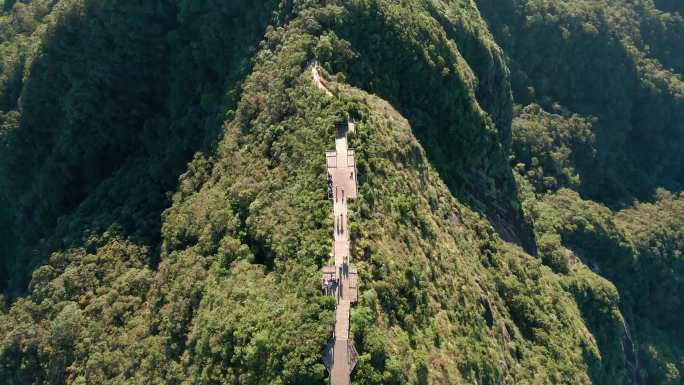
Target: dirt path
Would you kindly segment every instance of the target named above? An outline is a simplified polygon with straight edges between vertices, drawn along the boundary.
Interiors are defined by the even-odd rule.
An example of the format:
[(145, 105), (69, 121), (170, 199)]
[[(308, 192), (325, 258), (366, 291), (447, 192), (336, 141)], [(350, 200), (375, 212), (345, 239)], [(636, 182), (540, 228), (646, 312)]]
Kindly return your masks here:
[(314, 84), (321, 90), (325, 92), (327, 96), (333, 96), (332, 92), (329, 90), (325, 84), (325, 81), (320, 74), (320, 66), (318, 63), (314, 63), (311, 70), (312, 72), (312, 76)]

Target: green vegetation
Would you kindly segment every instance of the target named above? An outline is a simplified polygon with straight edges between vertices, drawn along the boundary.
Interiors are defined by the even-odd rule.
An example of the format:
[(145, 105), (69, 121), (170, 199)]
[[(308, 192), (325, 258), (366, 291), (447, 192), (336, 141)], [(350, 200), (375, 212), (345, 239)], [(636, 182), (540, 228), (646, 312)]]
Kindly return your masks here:
[[(640, 381), (649, 384), (681, 384), (683, 369), (680, 358), (684, 355), (684, 332), (680, 320), (680, 311), (684, 297), (684, 283), (682, 279), (684, 272), (684, 236), (682, 222), (684, 211), (684, 195), (675, 196), (663, 190), (659, 191), (657, 199), (654, 203), (642, 203), (616, 213), (602, 205), (591, 201), (582, 200), (576, 192), (566, 189), (537, 198), (531, 195), (525, 203), (526, 212), (534, 225), (540, 248), (540, 258), (556, 271), (565, 273), (565, 265), (558, 266), (557, 259), (549, 256), (566, 255), (572, 260), (579, 260), (614, 283), (620, 293), (620, 307), (631, 330), (631, 341), (627, 344), (638, 356), (626, 358), (633, 364), (632, 382)], [(585, 318), (591, 327), (604, 327), (599, 323), (593, 323)], [(593, 334), (601, 336), (603, 332)]]
[(547, 113), (538, 105), (533, 104), (526, 107), (517, 112), (516, 118), (513, 122), (513, 152), (517, 163), (515, 167), (518, 172), (524, 175), (537, 191), (541, 192), (566, 187), (577, 189), (582, 185), (583, 177), (577, 170), (589, 170), (596, 160), (596, 154), (594, 128), (595, 121), (583, 118), (575, 114), (568, 116)]
[[(662, 12), (678, 8), (676, 3), (538, 0), (521, 1), (407, 0), (155, 1), (133, 4), (108, 0), (14, 1), (3, 3), (0, 21), (0, 326), (0, 376), (7, 384), (325, 384), (328, 378), (320, 354), (332, 335), (335, 302), (321, 293), (318, 270), (329, 262), (332, 219), (326, 193), (325, 151), (333, 146), (336, 125), (353, 118), (358, 124), (348, 140), (357, 153), (360, 198), (350, 205), (352, 252), (361, 277), (360, 303), (352, 309), (351, 330), (360, 357), (353, 384), (684, 384), (684, 331), (680, 319), (684, 289), (684, 196), (678, 192), (683, 182), (681, 71), (682, 16)], [(312, 85), (309, 65), (318, 59), (334, 97), (327, 97)]]
[[(516, 102), (528, 105), (516, 107), (513, 123), (513, 167), (517, 172), (526, 218), (534, 229), (541, 260), (558, 272), (567, 272), (566, 259), (578, 259), (615, 284), (620, 294), (620, 307), (630, 329), (636, 356), (628, 355), (624, 358), (632, 363), (628, 375), (631, 383), (676, 384), (684, 381), (682, 328), (676, 319), (682, 296), (681, 275), (681, 229), (684, 225), (680, 210), (681, 198), (664, 191), (654, 192), (658, 185), (680, 192), (683, 180), (682, 121), (684, 88), (681, 78), (684, 69), (682, 52), (672, 50), (684, 42), (684, 22), (679, 14), (669, 14), (663, 4), (649, 2), (582, 1), (570, 3), (537, 0), (496, 2), (484, 1), (479, 4), (497, 39), (511, 58), (512, 82)], [(655, 202), (632, 204), (635, 198)]]
[(429, 1), (423, 6), (387, 1), (349, 1), (348, 12), (337, 20), (336, 32), (349, 41), (356, 55), (353, 61), (341, 65), (321, 59), (330, 70), (346, 72), (350, 82), (360, 88), (368, 90), (389, 101), (412, 122), (412, 129), (427, 150), (429, 158), (453, 193), (470, 206), (485, 214), (504, 237), (521, 243), (533, 250), (530, 231), (523, 226), (513, 178), (506, 159), (510, 142), (511, 108), (510, 84), (502, 53), (494, 43), (476, 9), (468, 2)]
[[(0, 136), (4, 149), (0, 155), (1, 206), (9, 212), (1, 218), (8, 223), (0, 231), (4, 251), (2, 287), (8, 286), (11, 296), (21, 292), (36, 265), (42, 263), (52, 249), (81, 245), (91, 234), (113, 231), (151, 246), (159, 242), (160, 213), (168, 204), (165, 193), (176, 188), (177, 179), (196, 150), (210, 148), (219, 135), (226, 110), (235, 104), (236, 88), (249, 69), (249, 55), (255, 48), (275, 5), (271, 2), (173, 2), (152, 1), (137, 5), (123, 5), (113, 1), (37, 1), (26, 4), (19, 1), (0, 18), (0, 55), (3, 61), (0, 79)], [(226, 27), (233, 33), (223, 34)]]
[(588, 119), (598, 119), (593, 123), (596, 140), (596, 160), (576, 170), (583, 176), (580, 190), (583, 196), (613, 206), (631, 204), (633, 199), (650, 200), (656, 187), (663, 187), (673, 191), (681, 191), (684, 178), (684, 81), (684, 51), (676, 48), (684, 46), (684, 20), (680, 14), (663, 13), (651, 0), (640, 0), (627, 3), (614, 0), (585, 0), (569, 2), (554, 0), (477, 0), (478, 6), (487, 20), (497, 41), (510, 57), (513, 91), (517, 103), (524, 105), (535, 103), (547, 111), (561, 110)]
[[(355, 249), (362, 261), (364, 292), (360, 306), (352, 313), (352, 328), (362, 354), (357, 380), (361, 383), (477, 383), (527, 382), (536, 379), (546, 383), (593, 383), (588, 370), (594, 366), (603, 378), (619, 377), (624, 369), (620, 360), (615, 364), (604, 359), (581, 319), (581, 310), (566, 292), (566, 278), (556, 275), (516, 247), (501, 243), (487, 224), (470, 210), (456, 203), (423, 156), (416, 156), (423, 152), (411, 134), (408, 123), (385, 103), (369, 97), (371, 108), (369, 124), (360, 126), (352, 142), (359, 152), (359, 174), (364, 176), (357, 215), (354, 219)], [(606, 314), (604, 325), (615, 350), (620, 351), (619, 339), (621, 335), (616, 293), (604, 294), (584, 289), (585, 305), (589, 312)], [(579, 265), (573, 267), (572, 281), (591, 287), (602, 280)]]

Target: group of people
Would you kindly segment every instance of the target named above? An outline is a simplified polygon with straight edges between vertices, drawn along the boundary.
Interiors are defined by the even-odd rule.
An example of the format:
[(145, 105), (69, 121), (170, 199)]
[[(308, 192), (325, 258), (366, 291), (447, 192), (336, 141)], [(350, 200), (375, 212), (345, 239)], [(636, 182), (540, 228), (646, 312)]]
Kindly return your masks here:
[(339, 278), (334, 276), (325, 276), (324, 279), (323, 284), (326, 294), (331, 295), (334, 291), (339, 285)]
[[(325, 275), (323, 279), (323, 288), (327, 294), (332, 295), (337, 290), (339, 294), (341, 282), (339, 277), (331, 275)], [(334, 186), (333, 181), (333, 177), (329, 171), (327, 174), (327, 193), (329, 198), (337, 201), (341, 198), (344, 203), (345, 195), (344, 189), (336, 189), (333, 191)], [(344, 234), (344, 214), (340, 213), (339, 217), (335, 217), (335, 223), (334, 227), (337, 234)], [(343, 273), (343, 268), (340, 268), (340, 277)], [(348, 257), (345, 257), (345, 264), (348, 263)], [(349, 176), (353, 179), (353, 171)]]
[[(345, 198), (345, 193), (344, 189), (340, 189), (341, 196), (337, 194), (337, 190), (333, 194), (333, 186), (334, 188), (332, 175), (328, 172), (327, 177), (327, 194), (329, 199), (333, 198), (337, 201), (340, 197), (344, 202)], [(353, 178), (353, 170), (350, 174), (350, 178)]]

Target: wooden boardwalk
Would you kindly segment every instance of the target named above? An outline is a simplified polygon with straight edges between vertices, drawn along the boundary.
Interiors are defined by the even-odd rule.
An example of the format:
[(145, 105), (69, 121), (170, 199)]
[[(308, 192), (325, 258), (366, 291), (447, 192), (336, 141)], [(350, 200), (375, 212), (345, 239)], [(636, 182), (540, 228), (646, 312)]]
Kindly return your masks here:
[(334, 268), (336, 272), (337, 286), (335, 293), (337, 299), (336, 320), (333, 339), (324, 359), (329, 367), (331, 385), (349, 385), (352, 371), (356, 363), (357, 355), (352, 342), (349, 337), (349, 321), (351, 304), (356, 302), (358, 297), (358, 276), (356, 267), (351, 264), (350, 257), (350, 241), (348, 225), (348, 200), (357, 198), (357, 188), (354, 152), (348, 150), (346, 134), (351, 124), (342, 127), (338, 127), (334, 152), (328, 152), (326, 158), (328, 173), (331, 185), (331, 198), (333, 202), (333, 250)]
[[(323, 285), (325, 291), (337, 298), (336, 316), (333, 339), (324, 351), (323, 360), (330, 374), (330, 385), (350, 385), (351, 374), (356, 364), (358, 355), (349, 336), (349, 329), (350, 309), (352, 304), (357, 302), (358, 296), (358, 276), (356, 267), (350, 262), (350, 239), (348, 225), (348, 201), (358, 196), (355, 151), (348, 149), (347, 132), (356, 130), (354, 124), (350, 122), (337, 127), (336, 131), (335, 150), (326, 152), (326, 164), (329, 182), (329, 195), (333, 202), (333, 235), (332, 254), (334, 265), (324, 267), (322, 271)], [(312, 77), (315, 85), (329, 96), (332, 96), (320, 75), (318, 65), (314, 64), (312, 68)]]

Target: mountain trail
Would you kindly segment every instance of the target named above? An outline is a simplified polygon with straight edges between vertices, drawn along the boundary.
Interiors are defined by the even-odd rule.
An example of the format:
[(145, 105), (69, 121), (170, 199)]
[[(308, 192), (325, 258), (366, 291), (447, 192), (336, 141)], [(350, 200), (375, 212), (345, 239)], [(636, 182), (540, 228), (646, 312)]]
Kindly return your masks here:
[(314, 83), (320, 90), (324, 91), (327, 95), (332, 97), (333, 95), (332, 93), (325, 84), (327, 82), (323, 78), (320, 73), (320, 64), (316, 62), (312, 65), (312, 75)]
[[(355, 151), (348, 148), (347, 137), (347, 132), (355, 129), (354, 123), (350, 122), (337, 127), (335, 145), (335, 151), (326, 151), (326, 163), (328, 174), (328, 196), (333, 202), (333, 235), (332, 256), (334, 260), (334, 266), (324, 267), (322, 271), (323, 289), (330, 295), (334, 295), (337, 301), (334, 336), (325, 351), (323, 359), (330, 374), (330, 384), (335, 385), (349, 385), (351, 373), (356, 365), (358, 355), (349, 336), (349, 328), (350, 308), (352, 304), (357, 302), (358, 296), (357, 284), (358, 276), (356, 267), (350, 263), (350, 240), (348, 228), (348, 200), (356, 198), (358, 193), (357, 186), (357, 174), (355, 164)], [(314, 84), (328, 95), (333, 95), (324, 84), (316, 62), (312, 68), (312, 75)]]

